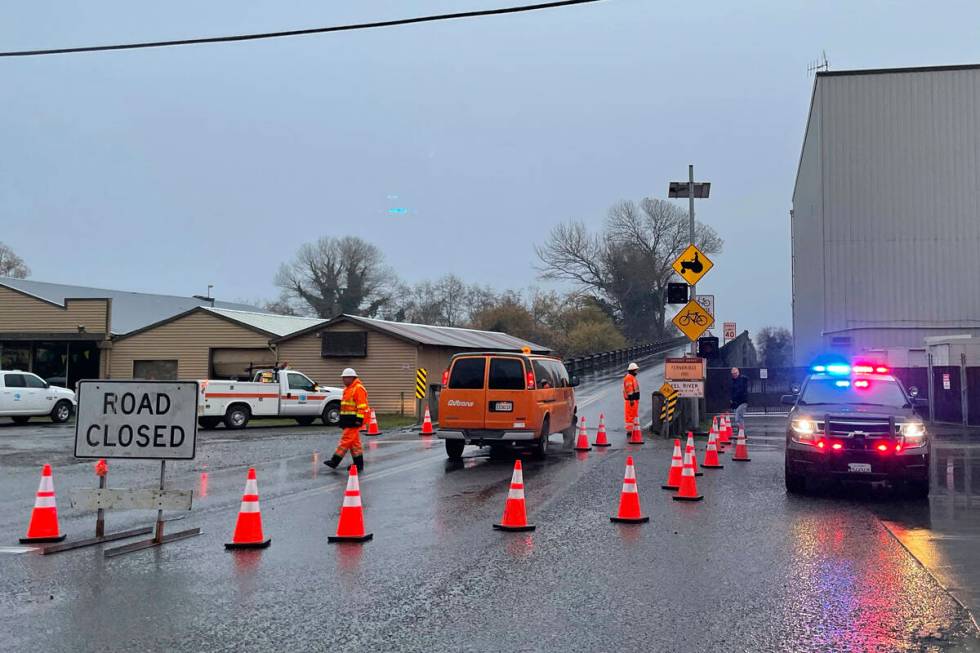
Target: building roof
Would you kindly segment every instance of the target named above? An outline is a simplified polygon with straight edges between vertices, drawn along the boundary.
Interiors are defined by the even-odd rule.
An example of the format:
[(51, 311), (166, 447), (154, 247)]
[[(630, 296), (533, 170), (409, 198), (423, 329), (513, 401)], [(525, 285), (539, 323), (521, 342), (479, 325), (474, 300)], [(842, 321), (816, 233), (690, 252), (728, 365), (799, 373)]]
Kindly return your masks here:
[[(183, 313), (200, 306), (211, 306), (210, 300), (191, 297), (175, 296), (95, 288), (4, 277), (0, 277), (0, 285), (5, 286), (48, 302), (64, 307), (66, 299), (99, 299), (106, 298), (111, 300), (111, 329), (114, 334), (124, 334), (150, 325)], [(256, 307), (238, 303), (214, 300), (214, 308), (247, 311), (258, 311)]]
[(890, 68), (862, 69), (854, 69), (835, 71), (820, 71), (816, 73), (816, 78), (861, 75), (872, 75), (894, 73), (942, 72), (947, 71), (969, 70), (980, 69), (980, 64), (959, 64), (957, 65), (948, 65)]
[(352, 322), (404, 340), (424, 345), (454, 348), (493, 351), (519, 351), (524, 347), (529, 347), (533, 353), (550, 353), (550, 348), (500, 332), (450, 327), (425, 325), (390, 321), (345, 314), (280, 339), (284, 340), (341, 322)]
[(289, 316), (251, 311), (204, 307), (205, 311), (217, 314), (232, 320), (276, 336), (282, 337), (326, 322), (326, 320), (319, 318)]

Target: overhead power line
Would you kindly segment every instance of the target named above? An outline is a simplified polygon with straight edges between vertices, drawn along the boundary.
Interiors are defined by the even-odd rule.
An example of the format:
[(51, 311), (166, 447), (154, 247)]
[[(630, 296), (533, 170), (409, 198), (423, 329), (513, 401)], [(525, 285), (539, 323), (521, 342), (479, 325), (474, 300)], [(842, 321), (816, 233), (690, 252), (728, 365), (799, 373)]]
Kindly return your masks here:
[(151, 48), (258, 40), (387, 27), (430, 22), (525, 12), (598, 2), (602, 0), (561, 0), (558, 1), (493, 9), (423, 16), (382, 21), (283, 31), (160, 41), (62, 48), (0, 52), (0, 57), (18, 57)]

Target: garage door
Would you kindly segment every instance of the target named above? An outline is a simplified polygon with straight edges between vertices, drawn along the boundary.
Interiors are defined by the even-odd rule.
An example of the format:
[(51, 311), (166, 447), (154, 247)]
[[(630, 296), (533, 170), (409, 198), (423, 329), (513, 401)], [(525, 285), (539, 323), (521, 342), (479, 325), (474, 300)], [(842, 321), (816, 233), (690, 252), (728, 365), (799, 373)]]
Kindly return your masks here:
[(210, 378), (243, 380), (252, 378), (255, 369), (275, 367), (275, 354), (266, 348), (246, 349), (220, 348), (211, 350), (210, 371)]

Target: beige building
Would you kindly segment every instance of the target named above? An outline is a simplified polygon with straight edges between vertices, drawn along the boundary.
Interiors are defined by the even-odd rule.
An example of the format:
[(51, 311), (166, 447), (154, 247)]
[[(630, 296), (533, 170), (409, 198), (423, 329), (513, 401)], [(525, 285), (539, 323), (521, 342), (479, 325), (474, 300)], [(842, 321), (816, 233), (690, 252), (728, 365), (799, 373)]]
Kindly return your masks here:
[(356, 369), (367, 387), (372, 407), (380, 413), (416, 414), (416, 371), (422, 367), (428, 371), (429, 403), (435, 409), (433, 387), (438, 388), (452, 354), (465, 351), (519, 351), (528, 346), (534, 353), (548, 353), (546, 348), (503, 333), (403, 323), (345, 315), (330, 320), (270, 314), (251, 307), (198, 296), (181, 297), (72, 286), (0, 277), (0, 369), (30, 370), (54, 384), (72, 387), (81, 378), (160, 379), (251, 378), (254, 369), (286, 363), (324, 385), (340, 385), (340, 372), (348, 366)]
[(503, 333), (459, 328), (411, 324), (347, 315), (343, 315), (275, 340), (280, 362), (287, 362), (290, 367), (303, 371), (323, 385), (337, 385), (343, 368), (352, 367), (357, 371), (369, 394), (369, 403), (377, 412), (415, 414), (416, 406), (415, 390), (417, 369), (424, 368), (428, 372), (429, 400), (431, 406), (432, 388), (441, 386), (442, 376), (452, 355), (464, 351), (519, 351), (526, 346), (536, 353), (549, 353), (547, 348)]

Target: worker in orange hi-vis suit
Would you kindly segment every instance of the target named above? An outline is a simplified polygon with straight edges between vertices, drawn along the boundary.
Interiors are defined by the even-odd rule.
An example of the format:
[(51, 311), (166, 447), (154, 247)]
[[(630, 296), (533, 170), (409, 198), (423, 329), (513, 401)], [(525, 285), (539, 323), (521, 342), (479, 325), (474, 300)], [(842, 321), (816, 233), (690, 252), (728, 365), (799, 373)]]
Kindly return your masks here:
[(343, 459), (347, 452), (351, 452), (353, 464), (360, 473), (364, 471), (363, 451), (359, 431), (365, 420), (368, 406), (368, 395), (355, 370), (347, 367), (342, 373), (342, 379), (345, 386), (340, 407), (340, 415), (339, 426), (343, 429), (340, 440), (333, 456), (323, 464), (335, 469)]
[(634, 423), (638, 416), (640, 393), (639, 383), (636, 377), (639, 369), (638, 365), (632, 361), (628, 366), (627, 373), (624, 378), (623, 383), (624, 413), (624, 418), (627, 434), (632, 430)]

